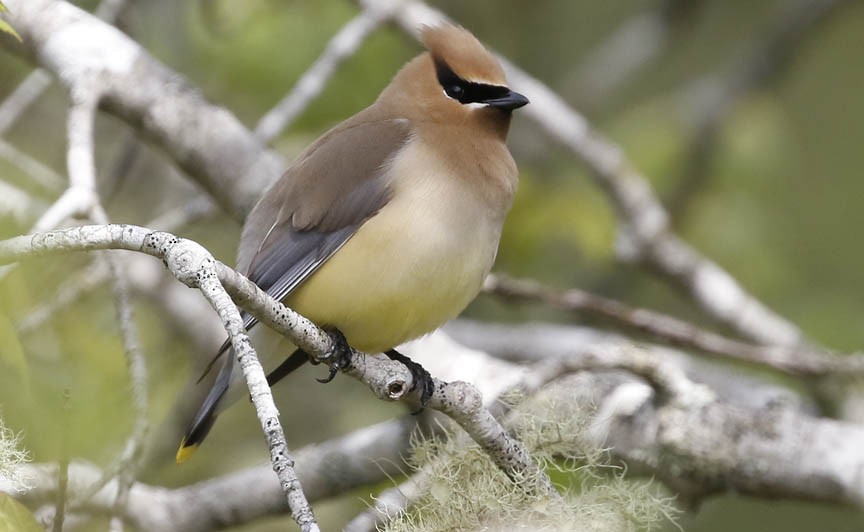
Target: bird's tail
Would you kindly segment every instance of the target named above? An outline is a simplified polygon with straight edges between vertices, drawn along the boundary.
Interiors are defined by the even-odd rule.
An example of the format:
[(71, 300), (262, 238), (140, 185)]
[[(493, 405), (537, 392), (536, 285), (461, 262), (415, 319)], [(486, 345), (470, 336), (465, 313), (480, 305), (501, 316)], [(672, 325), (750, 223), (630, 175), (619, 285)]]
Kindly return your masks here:
[(206, 437), (211, 429), (220, 410), (216, 409), (222, 401), (230, 385), (234, 360), (233, 353), (229, 351), (225, 357), (225, 361), (212, 387), (184, 436), (176, 455), (176, 461), (179, 465), (191, 456)]
[[(176, 455), (176, 463), (182, 463), (192, 455), (211, 430), (218, 414), (243, 396), (247, 391), (241, 370), (232, 370), (237, 363), (229, 342), (225, 342), (214, 359), (223, 358), (225, 359), (212, 387), (185, 434)], [(258, 358), (265, 368), (271, 367), (278, 359), (279, 354), (295, 348), (283, 336), (264, 327), (256, 327), (250, 333), (254, 345), (260, 348), (257, 352), (265, 356)], [(292, 354), (266, 376), (270, 387), (308, 361), (308, 356), (300, 350), (295, 350)]]

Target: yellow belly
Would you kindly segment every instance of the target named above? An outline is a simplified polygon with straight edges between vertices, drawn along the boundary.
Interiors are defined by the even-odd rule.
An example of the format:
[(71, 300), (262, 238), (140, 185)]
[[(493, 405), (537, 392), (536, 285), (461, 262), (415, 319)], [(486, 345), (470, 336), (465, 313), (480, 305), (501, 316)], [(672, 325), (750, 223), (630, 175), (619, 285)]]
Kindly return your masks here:
[(364, 224), (352, 238), (314, 274), (286, 299), (286, 304), (319, 325), (335, 327), (342, 331), (351, 345), (364, 351), (377, 352), (389, 349), (433, 330), (460, 313), (476, 295), (495, 258), (500, 232), (500, 216), (487, 216), (470, 193), (460, 193), (452, 187), (441, 187), (440, 177), (416, 175), (409, 188), (396, 190), (394, 197), (380, 212)]

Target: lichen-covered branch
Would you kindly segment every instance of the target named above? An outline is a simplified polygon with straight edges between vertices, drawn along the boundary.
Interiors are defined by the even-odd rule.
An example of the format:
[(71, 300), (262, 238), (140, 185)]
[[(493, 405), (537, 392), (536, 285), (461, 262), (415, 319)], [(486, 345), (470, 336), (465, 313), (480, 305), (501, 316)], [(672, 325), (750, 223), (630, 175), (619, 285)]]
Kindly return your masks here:
[(609, 447), (613, 455), (624, 460), (631, 471), (653, 475), (693, 502), (712, 494), (731, 491), (765, 498), (786, 498), (864, 506), (864, 451), (864, 428), (857, 424), (818, 417), (793, 393), (740, 374), (682, 360), (682, 354), (654, 346), (633, 347), (630, 340), (584, 328), (541, 324), (506, 325), (459, 321), (446, 329), (468, 345), (511, 360), (539, 361), (528, 378), (540, 385), (571, 370), (619, 367), (627, 371), (582, 371), (568, 378), (559, 400), (596, 405), (596, 412), (589, 431), (596, 445)]
[[(216, 262), (206, 250), (196, 245), (188, 245), (179, 251), (166, 247), (165, 259), (170, 270), (186, 271), (186, 283), (199, 289), (219, 315), (229, 335), (230, 341), (246, 381), (256, 412), (264, 430), (271, 455), (271, 462), (286, 496), (294, 518), (302, 532), (318, 531), (318, 526), (294, 468), (294, 461), (289, 454), (285, 438), (265, 373), (246, 333), (240, 313), (219, 281), (215, 266)], [(153, 237), (147, 245), (159, 247), (170, 245), (175, 239), (166, 233), (161, 233), (159, 237)]]
[[(476, 382), (483, 388), (509, 368), (509, 376), (536, 390), (552, 379), (567, 379), (560, 400), (595, 406), (587, 436), (597, 445), (610, 448), (615, 457), (626, 459), (632, 470), (657, 477), (694, 501), (714, 493), (732, 490), (760, 497), (778, 497), (864, 506), (864, 482), (855, 472), (864, 467), (864, 430), (859, 425), (815, 417), (791, 393), (753, 379), (726, 372), (729, 382), (717, 379), (718, 370), (682, 365), (681, 354), (653, 346), (635, 348), (624, 339), (582, 328), (544, 325), (510, 326), (460, 322), (449, 328), (460, 338), (473, 340), (474, 345), (512, 359), (521, 353), (524, 360), (564, 357), (568, 361), (554, 369), (548, 361), (526, 367), (500, 361), (493, 378), (480, 373)], [(131, 523), (144, 529), (204, 531), (242, 524), (264, 516), (284, 512), (287, 505), (279, 485), (263, 465), (177, 489), (168, 489), (137, 483), (132, 488), (126, 514)], [(365, 428), (338, 440), (302, 449), (297, 453), (298, 474), (311, 501), (360, 486), (377, 484), (388, 474), (400, 473), (399, 458), (407, 452), (409, 436), (416, 418), (409, 417)], [(474, 365), (485, 353), (441, 350), (440, 333), (416, 344), (411, 355), (426, 365), (434, 359), (443, 365)], [(21, 497), (31, 506), (50, 501), (56, 487), (55, 466), (33, 465), (24, 471), (39, 473), (31, 482), (37, 487)], [(89, 511), (98, 513), (110, 505), (110, 485), (90, 502)], [(80, 466), (72, 464), (70, 489), (76, 489)], [(99, 475), (90, 473), (89, 483)]]

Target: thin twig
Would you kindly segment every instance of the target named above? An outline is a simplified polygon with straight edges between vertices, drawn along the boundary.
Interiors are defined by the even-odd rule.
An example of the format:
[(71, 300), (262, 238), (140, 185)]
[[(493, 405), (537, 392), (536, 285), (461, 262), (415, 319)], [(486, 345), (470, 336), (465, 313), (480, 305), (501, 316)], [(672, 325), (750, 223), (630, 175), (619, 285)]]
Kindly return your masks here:
[(341, 28), (337, 34), (329, 41), (324, 51), (311, 67), (306, 70), (289, 93), (273, 108), (261, 118), (255, 129), (255, 136), (265, 143), (269, 143), (292, 123), (296, 118), (322, 91), (341, 63), (357, 52), (367, 37), (385, 21), (392, 9), (365, 9)]
[(24, 40), (23, 46), (12, 47), (15, 53), (38, 59), (43, 66), (51, 71), (66, 89), (95, 82), (103, 93), (101, 108), (131, 125), (139, 135), (148, 138), (154, 146), (165, 151), (175, 164), (201, 185), (225, 211), (237, 220), (242, 220), (257, 199), (263, 186), (284, 170), (286, 163), (281, 155), (265, 148), (237, 118), (223, 107), (213, 105), (183, 76), (160, 63), (127, 35), (68, 2), (56, 0), (3, 0), (9, 10), (8, 19)]
[(770, 367), (788, 374), (811, 377), (864, 372), (864, 356), (857, 354), (839, 356), (832, 353), (784, 347), (756, 345), (728, 338), (680, 319), (648, 309), (632, 307), (621, 302), (576, 289), (556, 291), (534, 280), (514, 279), (496, 274), (488, 276), (484, 284), (484, 292), (498, 296), (507, 300), (539, 302), (565, 311), (589, 313), (606, 318), (675, 345), (687, 347), (733, 359)]
[[(17, 323), (16, 328), (19, 334), (31, 334), (59, 312), (69, 307), (86, 295), (97, 289), (102, 288), (111, 278), (111, 272), (104, 261), (95, 260), (89, 266), (61, 285), (46, 303), (42, 303), (27, 314)], [(169, 210), (152, 219), (146, 226), (165, 231), (174, 232), (212, 214), (215, 210), (215, 206), (210, 198), (204, 195), (200, 195), (180, 206)], [(123, 264), (123, 268), (137, 292), (141, 292), (141, 275), (135, 275), (137, 263), (130, 264), (122, 257), (117, 257), (116, 260)], [(155, 290), (150, 282), (148, 288)], [(129, 260), (136, 260), (134, 256)]]
[(30, 181), (29, 185), (35, 184), (40, 193), (55, 195), (58, 190), (62, 189), (65, 179), (55, 172), (54, 170), (0, 138), (0, 157), (4, 158), (23, 171), (28, 177)]
[(571, 77), (571, 81), (563, 82), (568, 89), (562, 92), (577, 94), (583, 105), (594, 107), (608, 100), (639, 72), (655, 62), (669, 49), (675, 29), (688, 27), (683, 23), (705, 0), (667, 0), (624, 20), (599, 44), (587, 52), (578, 68)]
[(207, 258), (195, 274), (201, 276), (196, 285), (220, 316), (231, 340), (231, 344), (244, 376), (270, 449), (273, 468), (279, 478), (295, 520), (302, 532), (315, 532), (319, 530), (310, 505), (303, 492), (294, 467), (294, 462), (290, 455), (278, 415), (264, 371), (243, 326), (242, 317), (218, 279), (214, 260), (206, 252)]
[(118, 481), (115, 505), (115, 515), (111, 521), (111, 530), (122, 530), (122, 521), (118, 518), (127, 502), (130, 488), (135, 480), (143, 446), (149, 427), (148, 371), (141, 348), (137, 328), (133, 321), (132, 309), (127, 278), (120, 268), (116, 257), (105, 256), (112, 274), (115, 305), (131, 385), (134, 419), (133, 428), (117, 461)]
[[(35, 68), (0, 105), (0, 137), (4, 136), (25, 112), (32, 106), (51, 84), (52, 78), (43, 68)], [(94, 13), (96, 17), (109, 23), (114, 21), (125, 6), (128, 0), (102, 0)]]
[(52, 522), (52, 532), (62, 532), (64, 524), (67, 502), (69, 498), (68, 488), (69, 470), (69, 458), (68, 451), (70, 407), (69, 402), (71, 393), (68, 388), (63, 391), (63, 397), (60, 442), (60, 457), (57, 468), (57, 489), (55, 502), (54, 506), (55, 512)]
[(0, 105), (0, 136), (4, 136), (9, 130), (26, 111), (44, 92), (51, 83), (53, 78), (43, 69), (37, 68), (27, 76), (5, 100)]
[[(130, 487), (134, 481), (143, 443), (148, 427), (148, 381), (147, 370), (133, 318), (127, 279), (113, 256), (104, 256), (112, 282), (115, 304), (131, 386), (135, 423), (122, 452), (111, 470), (118, 478), (115, 508), (115, 514), (125, 505)], [(73, 88), (67, 128), (68, 141), (67, 160), (71, 196), (79, 199), (79, 204), (73, 207), (86, 212), (88, 218), (97, 223), (107, 224), (109, 220), (96, 191), (95, 149), (94, 126), (99, 93), (95, 87), (89, 85)], [(110, 527), (113, 532), (122, 532), (123, 527), (122, 520), (112, 517)], [(101, 485), (92, 489), (97, 492)], [(110, 479), (102, 480), (103, 485)]]

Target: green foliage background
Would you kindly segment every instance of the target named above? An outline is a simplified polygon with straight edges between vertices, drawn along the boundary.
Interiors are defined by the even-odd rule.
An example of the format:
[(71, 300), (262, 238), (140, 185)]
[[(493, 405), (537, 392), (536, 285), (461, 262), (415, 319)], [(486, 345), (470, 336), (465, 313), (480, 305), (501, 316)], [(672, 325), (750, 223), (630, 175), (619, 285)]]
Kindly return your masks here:
[[(864, 346), (864, 285), (859, 278), (864, 257), (857, 230), (864, 225), (864, 183), (861, 170), (864, 127), (864, 70), (859, 65), (864, 33), (864, 4), (852, 1), (811, 33), (783, 76), (743, 99), (726, 122), (708, 177), (676, 224), (684, 237), (724, 267), (767, 304), (800, 325), (815, 341), (848, 352)], [(725, 70), (776, 22), (778, 7), (790, 2), (706, 1), (691, 11), (685, 24), (675, 27), (665, 54), (599, 105), (588, 105), (574, 83), (574, 74), (587, 53), (628, 17), (656, 7), (660, 1), (489, 0), (432, 2), (518, 64), (553, 87), (623, 148), (664, 199), (677, 191), (689, 134), (681, 88), (694, 79)], [(56, 460), (63, 440), (70, 455), (106, 465), (117, 455), (131, 427), (128, 383), (109, 292), (100, 288), (33, 335), (16, 335), (14, 324), (75, 276), (69, 266), (87, 264), (89, 257), (27, 262), (0, 283), (0, 412), (9, 427), (21, 431), (35, 461)], [(210, 100), (226, 106), (250, 126), (285, 93), (357, 8), (344, 0), (136, 2), (120, 23), (157, 58), (190, 78)], [(574, 286), (693, 319), (701, 316), (684, 296), (645, 272), (616, 262), (613, 255), (614, 217), (580, 162), (545, 140), (527, 120), (516, 117), (510, 142), (523, 176), (519, 196), (506, 226), (496, 270), (530, 276), (560, 287)], [(369, 104), (399, 67), (420, 48), (394, 27), (380, 29), (341, 69), (318, 100), (275, 142), (288, 159), (331, 125)], [(380, 403), (349, 378), (323, 389), (310, 378), (314, 367), (280, 385), (280, 406), (293, 448), (400, 413), (397, 407)], [(146, 147), (131, 171), (114, 184), (109, 174), (128, 131), (113, 118), (101, 117), (98, 124), (99, 171), (112, 220), (143, 224), (177, 200), (162, 193), (191, 187), (168, 169), (161, 155)], [(711, 500), (681, 523), (691, 531), (860, 530), (864, 519), (850, 510), (793, 502), (768, 502), (725, 496)], [(176, 486), (268, 459), (248, 405), (240, 405), (224, 415), (198, 457), (179, 469), (164, 449), (153, 453), (142, 480)], [(188, 338), (165, 324), (158, 307), (139, 299), (135, 310), (151, 372), (152, 422), (159, 427), (191, 373), (196, 352)], [(9, 133), (8, 140), (63, 173), (66, 98), (56, 87)], [(240, 227), (221, 215), (182, 231), (231, 263)], [(503, 320), (569, 319), (537, 307), (509, 307), (482, 297), (467, 311), (471, 316)], [(315, 507), (325, 529), (332, 529), (363, 508), (366, 489)], [(10, 93), (31, 67), (8, 54), (0, 54), (0, 98)], [(7, 162), (0, 159), (0, 175), (49, 203), (53, 198)], [(26, 232), (29, 223), (0, 211), (0, 238)], [(277, 530), (286, 520), (275, 519), (244, 530)]]

